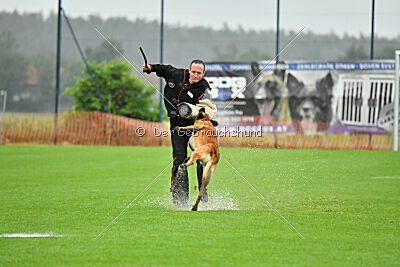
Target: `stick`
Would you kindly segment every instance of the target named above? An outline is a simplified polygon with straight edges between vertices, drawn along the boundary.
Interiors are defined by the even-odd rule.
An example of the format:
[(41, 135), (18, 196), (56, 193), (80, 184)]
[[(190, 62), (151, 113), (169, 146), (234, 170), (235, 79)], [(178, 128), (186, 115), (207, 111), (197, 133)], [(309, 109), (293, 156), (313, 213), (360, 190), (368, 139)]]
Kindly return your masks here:
[(147, 63), (147, 58), (141, 46), (139, 48), (141, 52), (145, 62), (145, 63), (146, 68), (148, 64)]

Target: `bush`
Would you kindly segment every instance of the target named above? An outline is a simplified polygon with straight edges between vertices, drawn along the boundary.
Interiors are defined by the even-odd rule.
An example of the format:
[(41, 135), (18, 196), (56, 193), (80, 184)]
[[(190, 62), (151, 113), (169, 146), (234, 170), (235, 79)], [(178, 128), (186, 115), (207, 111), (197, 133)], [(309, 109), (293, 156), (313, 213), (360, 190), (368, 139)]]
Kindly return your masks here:
[[(85, 68), (81, 74), (86, 74), (85, 77), (78, 77), (74, 86), (65, 90), (64, 94), (69, 94), (73, 96), (75, 100), (74, 111), (96, 111), (107, 112), (110, 108), (110, 113), (143, 120), (154, 121), (158, 121), (158, 107), (152, 96), (156, 90), (151, 86), (146, 86), (144, 82), (140, 80), (135, 76), (131, 75), (132, 67), (127, 63), (119, 59), (115, 59), (109, 62), (103, 62), (99, 64), (93, 63), (88, 63), (94, 78), (94, 83)], [(109, 108), (109, 97), (111, 97), (111, 104)], [(97, 91), (96, 86), (100, 92), (100, 97)]]

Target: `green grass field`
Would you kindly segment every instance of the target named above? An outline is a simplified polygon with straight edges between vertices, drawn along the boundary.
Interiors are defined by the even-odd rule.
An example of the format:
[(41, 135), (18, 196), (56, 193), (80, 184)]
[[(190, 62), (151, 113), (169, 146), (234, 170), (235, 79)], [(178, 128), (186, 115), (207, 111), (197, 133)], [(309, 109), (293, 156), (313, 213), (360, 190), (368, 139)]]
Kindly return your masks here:
[[(271, 150), (253, 149), (221, 149), (221, 159), (215, 175), (209, 187), (210, 203), (200, 203), (199, 212), (174, 209), (169, 191), (170, 165), (129, 208), (95, 240), (94, 239), (107, 224), (120, 213), (171, 160), (171, 150), (167, 147), (108, 147), (0, 146), (0, 233), (51, 233), (62, 236), (56, 237), (20, 238), (0, 237), (0, 265), (135, 265), (139, 266), (194, 265), (244, 266), (251, 265), (298, 265), (307, 266), (380, 265), (400, 265), (400, 152), (378, 151)], [(304, 235), (305, 240), (263, 200), (225, 160), (227, 159)], [(190, 172), (191, 204), (197, 194), (194, 187), (197, 183), (192, 166)]]

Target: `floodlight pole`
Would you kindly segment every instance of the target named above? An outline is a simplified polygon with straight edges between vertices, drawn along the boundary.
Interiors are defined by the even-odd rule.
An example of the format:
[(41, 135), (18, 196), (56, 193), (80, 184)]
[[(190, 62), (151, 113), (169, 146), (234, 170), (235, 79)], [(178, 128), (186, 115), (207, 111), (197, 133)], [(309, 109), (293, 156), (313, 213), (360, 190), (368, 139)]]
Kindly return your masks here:
[(371, 20), (371, 36), (370, 53), (370, 60), (373, 60), (374, 58), (374, 27), (375, 9), (375, 0), (372, 0)]
[(59, 0), (58, 3), (58, 9), (57, 30), (57, 43), (56, 64), (56, 74), (55, 95), (55, 105), (54, 136), (54, 145), (58, 144), (57, 143), (57, 137), (58, 111), (59, 94), (60, 74), (60, 61), (61, 41), (61, 13), (62, 9), (61, 4), (61, 0)]
[(279, 60), (279, 51), (280, 33), (280, 0), (277, 0), (277, 12), (276, 29), (276, 50), (275, 55), (276, 57), (275, 62), (278, 62)]
[[(161, 9), (160, 28), (160, 64), (164, 64), (163, 63), (164, 52), (163, 54), (164, 47), (164, 0), (161, 0)], [(159, 89), (161, 93), (160, 95), (159, 104), (159, 123), (161, 129), (162, 118), (163, 116), (163, 94), (164, 96), (163, 87), (163, 80), (164, 79), (160, 78), (159, 85)], [(160, 135), (159, 143), (160, 147), (162, 144), (162, 138)]]
[(3, 96), (3, 102), (2, 117), (1, 121), (0, 138), (0, 144), (1, 144), (3, 139), (4, 125), (5, 115), (6, 107), (7, 95), (7, 91), (3, 90), (0, 91), (0, 96)]
[(393, 139), (394, 137), (393, 144), (393, 149), (394, 151), (398, 151), (398, 140), (399, 124), (398, 126), (399, 118), (399, 85), (400, 57), (400, 50), (396, 50), (395, 53), (395, 81), (394, 102), (394, 113), (393, 134)]

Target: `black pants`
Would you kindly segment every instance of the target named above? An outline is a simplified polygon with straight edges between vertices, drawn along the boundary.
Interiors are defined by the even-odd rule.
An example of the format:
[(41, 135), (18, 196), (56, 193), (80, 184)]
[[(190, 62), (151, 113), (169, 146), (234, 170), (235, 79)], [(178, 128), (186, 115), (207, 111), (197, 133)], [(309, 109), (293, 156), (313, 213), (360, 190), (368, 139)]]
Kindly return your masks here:
[[(174, 179), (176, 175), (179, 165), (182, 164), (187, 157), (187, 150), (189, 139), (193, 133), (190, 131), (176, 131), (173, 129), (177, 126), (182, 127), (186, 126), (193, 125), (194, 121), (192, 120), (188, 120), (180, 118), (170, 118), (171, 126), (171, 139), (173, 151), (173, 158), (174, 158), (172, 171), (171, 184), (171, 190), (174, 185)], [(197, 174), (199, 189), (200, 189), (202, 184), (203, 166), (198, 160), (197, 163)]]

